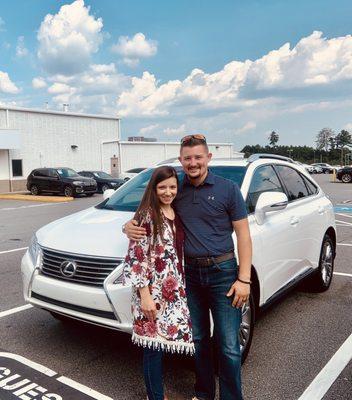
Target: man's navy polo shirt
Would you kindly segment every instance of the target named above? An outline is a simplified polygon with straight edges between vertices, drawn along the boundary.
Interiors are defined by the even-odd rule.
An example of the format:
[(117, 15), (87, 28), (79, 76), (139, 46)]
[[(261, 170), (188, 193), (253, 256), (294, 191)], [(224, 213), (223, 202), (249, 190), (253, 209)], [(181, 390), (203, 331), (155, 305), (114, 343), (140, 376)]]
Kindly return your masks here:
[(186, 174), (185, 175), (174, 203), (177, 212), (182, 220), (185, 230), (185, 256), (190, 257), (197, 257), (218, 256), (234, 250), (234, 245), (232, 237), (233, 230), (232, 221), (240, 220), (247, 217), (246, 207), (241, 193), (239, 187), (232, 181), (216, 175), (208, 171), (208, 175), (202, 184), (197, 187), (191, 184)]

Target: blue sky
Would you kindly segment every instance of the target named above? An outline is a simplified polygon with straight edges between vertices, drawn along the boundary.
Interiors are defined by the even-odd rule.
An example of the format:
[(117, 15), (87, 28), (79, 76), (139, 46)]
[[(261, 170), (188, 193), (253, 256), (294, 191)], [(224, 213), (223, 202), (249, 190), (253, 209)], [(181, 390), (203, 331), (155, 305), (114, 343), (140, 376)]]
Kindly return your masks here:
[(62, 103), (68, 103), (71, 111), (121, 115), (123, 136), (140, 135), (156, 137), (160, 140), (177, 141), (187, 133), (204, 132), (210, 141), (233, 142), (238, 150), (247, 144), (267, 144), (269, 133), (274, 129), (280, 134), (280, 144), (302, 144), (313, 145), (317, 132), (326, 125), (338, 132), (343, 128), (352, 131), (351, 98), (352, 80), (352, 44), (351, 31), (352, 3), (348, 1), (250, 1), (223, 0), (215, 1), (146, 1), (78, 0), (71, 2), (47, 0), (0, 0), (0, 104), (40, 108), (62, 109)]

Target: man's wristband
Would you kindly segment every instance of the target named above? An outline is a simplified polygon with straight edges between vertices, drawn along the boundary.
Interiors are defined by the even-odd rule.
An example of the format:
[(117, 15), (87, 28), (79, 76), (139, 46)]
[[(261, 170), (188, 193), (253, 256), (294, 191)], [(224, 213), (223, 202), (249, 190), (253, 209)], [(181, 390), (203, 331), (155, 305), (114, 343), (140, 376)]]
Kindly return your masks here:
[(239, 278), (237, 278), (238, 281), (245, 284), (251, 285), (252, 283), (252, 281), (245, 281)]

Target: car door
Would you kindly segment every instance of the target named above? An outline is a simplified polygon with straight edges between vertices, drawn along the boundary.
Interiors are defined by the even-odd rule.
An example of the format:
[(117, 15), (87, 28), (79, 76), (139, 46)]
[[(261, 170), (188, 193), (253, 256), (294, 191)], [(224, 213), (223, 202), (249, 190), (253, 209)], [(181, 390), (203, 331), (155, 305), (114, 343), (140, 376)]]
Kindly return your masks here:
[(296, 222), (295, 228), (297, 235), (293, 249), (296, 253), (296, 262), (294, 266), (293, 275), (296, 276), (301, 274), (308, 270), (317, 266), (325, 223), (324, 222), (324, 215), (326, 208), (318, 194), (318, 189), (311, 181), (300, 172), (291, 166), (278, 165), (276, 168), (278, 173), (281, 178), (286, 189), (289, 202), (288, 207), (292, 212), (292, 217)]
[(39, 189), (41, 191), (47, 192), (48, 190), (48, 169), (44, 168), (43, 169), (39, 169), (36, 174), (36, 182)]
[(48, 190), (49, 190), (55, 193), (59, 193), (61, 190), (61, 184), (59, 176), (56, 170), (52, 168), (51, 167), (48, 171)]
[(281, 192), (286, 193), (285, 188), (279, 178), (277, 173), (271, 164), (266, 164), (256, 168), (253, 174), (247, 195), (246, 201), (249, 213), (249, 219), (251, 227), (251, 235), (255, 236), (255, 240), (261, 243), (260, 250), (260, 254), (254, 254), (253, 259), (258, 272), (259, 276), (263, 283), (263, 301), (266, 301), (288, 283), (294, 274), (297, 254), (295, 249), (299, 241), (299, 232), (300, 226), (295, 223), (295, 210), (288, 206), (282, 210), (267, 213), (263, 224), (258, 224), (254, 216), (255, 207), (260, 194), (266, 192)]

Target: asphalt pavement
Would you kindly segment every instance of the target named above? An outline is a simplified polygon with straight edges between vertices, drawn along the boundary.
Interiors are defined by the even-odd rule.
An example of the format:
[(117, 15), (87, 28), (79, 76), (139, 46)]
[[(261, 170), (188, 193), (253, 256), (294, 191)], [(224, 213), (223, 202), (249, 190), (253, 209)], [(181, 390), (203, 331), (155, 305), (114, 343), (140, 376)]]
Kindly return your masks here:
[[(0, 387), (3, 376), (3, 365), (29, 380), (33, 392), (46, 393), (48, 399), (54, 399), (55, 390), (65, 394), (63, 399), (77, 400), (88, 398), (124, 400), (145, 399), (144, 388), (141, 370), (141, 350), (131, 343), (129, 335), (93, 326), (76, 323), (70, 324), (57, 321), (46, 311), (31, 307), (15, 309), (24, 305), (20, 268), (20, 261), (32, 235), (38, 228), (51, 221), (86, 208), (101, 201), (102, 195), (96, 195), (92, 198), (80, 198), (68, 203), (33, 203), (11, 200), (0, 200)], [(327, 363), (339, 350), (352, 331), (352, 262), (352, 184), (332, 183), (330, 175), (319, 175), (314, 177), (336, 206), (338, 243), (334, 278), (330, 289), (323, 294), (310, 293), (303, 284), (261, 315), (256, 324), (251, 350), (243, 367), (243, 384), (245, 400), (291, 400), (300, 398), (309, 385), (314, 384), (319, 373), (324, 373)], [(167, 356), (165, 362), (165, 374), (166, 390), (170, 400), (185, 400), (191, 398), (193, 381), (192, 363), (189, 359), (177, 356)], [(324, 400), (346, 400), (352, 398), (352, 362), (348, 363), (324, 396)], [(11, 387), (3, 400), (22, 398)], [(42, 399), (41, 395), (28, 394), (28, 399)], [(27, 371), (35, 369), (35, 374)]]

